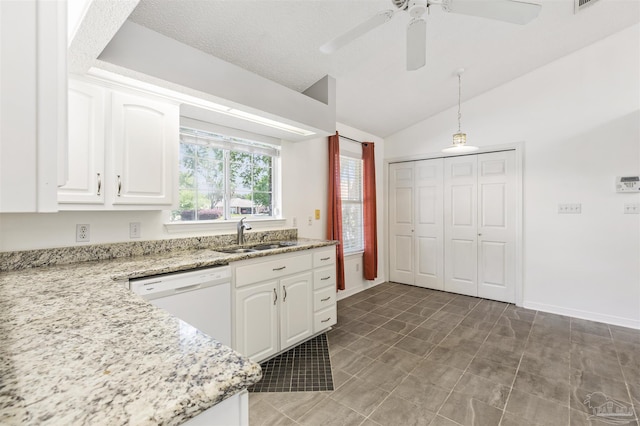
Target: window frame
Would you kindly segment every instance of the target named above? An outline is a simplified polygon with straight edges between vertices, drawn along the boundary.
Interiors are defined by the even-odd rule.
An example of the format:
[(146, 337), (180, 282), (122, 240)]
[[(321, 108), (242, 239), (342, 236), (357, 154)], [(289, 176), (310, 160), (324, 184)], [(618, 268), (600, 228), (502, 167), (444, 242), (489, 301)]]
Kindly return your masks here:
[[(281, 166), (280, 147), (278, 146), (245, 138), (236, 137), (190, 127), (181, 126), (179, 146), (181, 148), (183, 144), (200, 145), (223, 150), (223, 197), (222, 218), (206, 220), (174, 220), (175, 213), (179, 210), (179, 206), (169, 212), (169, 222), (164, 224), (169, 232), (177, 232), (181, 229), (210, 227), (236, 223), (245, 216), (253, 222), (261, 222), (266, 223), (285, 222), (280, 215), (281, 207), (281, 187), (280, 180)], [(236, 216), (232, 216), (230, 203), (231, 197), (231, 151), (240, 153), (261, 154), (271, 157), (271, 215), (266, 216), (251, 214)], [(179, 173), (183, 159), (181, 149), (179, 149), (177, 161), (177, 173)], [(178, 186), (176, 195), (179, 199), (182, 188)], [(252, 184), (251, 193), (255, 192)]]

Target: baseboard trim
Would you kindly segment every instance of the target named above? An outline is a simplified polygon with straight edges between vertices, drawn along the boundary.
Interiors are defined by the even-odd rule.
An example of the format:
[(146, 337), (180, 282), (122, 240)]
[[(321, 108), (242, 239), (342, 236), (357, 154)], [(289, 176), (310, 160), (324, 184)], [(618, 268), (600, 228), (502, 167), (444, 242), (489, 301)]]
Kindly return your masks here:
[(337, 293), (337, 300), (339, 301), (348, 297), (354, 295), (363, 291), (374, 287), (385, 282), (385, 281), (381, 279), (377, 279), (370, 284), (369, 285), (367, 281), (367, 285), (363, 284), (359, 285), (355, 287), (351, 287)]
[(593, 321), (631, 328), (640, 330), (640, 320), (633, 319), (587, 311), (540, 303), (524, 301), (523, 305), (525, 308), (550, 313), (562, 315)]

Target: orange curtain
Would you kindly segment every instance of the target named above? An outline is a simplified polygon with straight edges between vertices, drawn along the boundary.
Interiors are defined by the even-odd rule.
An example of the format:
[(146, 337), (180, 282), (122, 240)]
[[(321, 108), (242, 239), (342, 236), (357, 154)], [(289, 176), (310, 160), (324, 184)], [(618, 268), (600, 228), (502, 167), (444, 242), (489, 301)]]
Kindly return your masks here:
[(336, 247), (336, 260), (337, 290), (345, 290), (344, 265), (344, 256), (342, 242), (342, 210), (340, 180), (340, 161), (339, 138), (338, 131), (336, 134), (328, 137), (329, 169), (328, 197), (327, 232), (327, 239), (332, 240), (336, 240), (340, 242)]
[(364, 142), (362, 146), (363, 170), (363, 216), (364, 238), (363, 269), (363, 275), (366, 280), (372, 280), (377, 278), (378, 265), (377, 238), (376, 196), (375, 171), (374, 144), (369, 142)]

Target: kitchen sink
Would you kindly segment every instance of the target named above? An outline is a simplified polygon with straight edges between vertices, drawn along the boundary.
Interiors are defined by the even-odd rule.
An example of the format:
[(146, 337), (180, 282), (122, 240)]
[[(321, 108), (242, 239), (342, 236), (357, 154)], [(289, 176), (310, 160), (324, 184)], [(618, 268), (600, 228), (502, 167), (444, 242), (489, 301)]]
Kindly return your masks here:
[(237, 249), (216, 250), (223, 253), (235, 254), (240, 253), (246, 253), (259, 251), (254, 249), (248, 248), (236, 248)]
[(298, 245), (295, 241), (282, 241), (284, 242), (272, 243), (268, 243), (251, 246), (249, 247), (233, 248), (216, 250), (216, 251), (230, 254), (249, 253), (258, 251), (262, 251), (276, 249)]
[(255, 250), (260, 251), (279, 248), (283, 247), (278, 244), (263, 244), (265, 245), (261, 245), (253, 246), (252, 249)]
[(260, 251), (288, 247), (297, 245), (297, 242), (293, 241), (282, 241), (284, 242), (272, 243), (262, 244), (250, 247), (253, 249)]

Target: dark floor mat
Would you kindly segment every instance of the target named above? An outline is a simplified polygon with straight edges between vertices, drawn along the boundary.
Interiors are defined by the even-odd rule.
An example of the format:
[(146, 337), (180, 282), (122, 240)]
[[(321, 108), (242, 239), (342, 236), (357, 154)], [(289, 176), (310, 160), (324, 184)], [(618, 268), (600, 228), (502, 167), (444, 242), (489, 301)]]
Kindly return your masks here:
[(291, 392), (314, 391), (334, 391), (332, 373), (326, 334), (322, 334), (276, 357), (261, 364), (263, 377), (260, 381), (249, 388), (249, 392)]

